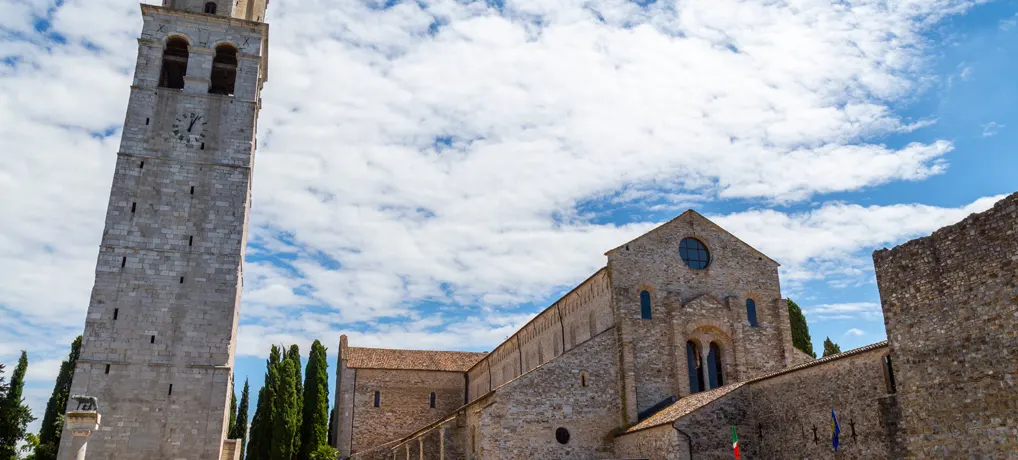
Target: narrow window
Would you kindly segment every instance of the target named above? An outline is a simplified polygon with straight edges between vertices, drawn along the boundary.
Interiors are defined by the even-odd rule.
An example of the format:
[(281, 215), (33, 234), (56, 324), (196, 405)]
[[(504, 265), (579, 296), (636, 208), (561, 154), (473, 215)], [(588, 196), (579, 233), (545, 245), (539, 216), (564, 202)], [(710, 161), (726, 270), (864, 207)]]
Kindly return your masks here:
[(136, 211), (136, 202), (132, 202), (131, 211), (131, 213), (135, 213)]
[(114, 311), (113, 316), (113, 320), (117, 320), (118, 318), (119, 308), (115, 308)]
[(230, 95), (234, 94), (237, 66), (237, 49), (230, 45), (223, 44), (216, 47), (215, 55), (213, 59), (211, 78), (209, 93), (223, 95)]
[(143, 161), (141, 161), (139, 165), (139, 169), (143, 169), (144, 167), (145, 162)]
[(155, 335), (152, 335), (150, 338), (150, 344), (154, 344), (155, 339)]
[(122, 261), (121, 268), (124, 268), (126, 265), (126, 256), (122, 258)]
[(686, 345), (687, 355), (687, 362), (690, 394), (694, 394), (704, 390), (704, 386), (700, 355), (698, 347), (694, 342), (688, 341)]
[(217, 7), (216, 3), (212, 2), (207, 2), (204, 6), (204, 13), (209, 14), (216, 14), (217, 8)]
[(203, 141), (200, 146), (200, 150), (204, 150), (205, 148), (205, 144)]
[(187, 41), (179, 37), (174, 37), (168, 41), (164, 50), (159, 85), (160, 87), (172, 89), (184, 89), (184, 77), (186, 73), (189, 54)]
[(580, 373), (581, 387), (586, 387), (587, 385), (587, 374), (585, 371)]
[(148, 118), (146, 118), (146, 126), (149, 125), (150, 121), (150, 119)]
[(106, 364), (105, 366), (105, 370), (104, 373), (109, 375), (111, 366), (110, 364)]
[(373, 404), (375, 408), (380, 407), (380, 392), (375, 390), (374, 395), (374, 400)]
[(190, 188), (190, 194), (193, 195), (194, 195), (195, 188), (196, 187), (192, 186)]
[(193, 246), (193, 236), (189, 236), (189, 246)]
[(885, 355), (883, 358), (885, 374), (885, 380), (888, 393), (892, 394), (896, 392), (896, 385), (892, 362), (889, 355)]
[(716, 388), (723, 385), (723, 380), (720, 348), (716, 343), (712, 342), (709, 346), (708, 357), (708, 365), (709, 383), (711, 389)]
[(651, 304), (651, 297), (649, 291), (645, 290), (640, 292), (641, 315), (642, 319), (648, 320), (652, 319)]
[(173, 388), (173, 384), (169, 384), (168, 395), (172, 395)]
[(180, 277), (179, 282), (181, 284), (185, 283), (184, 282), (184, 277), (182, 277), (184, 276)]
[(436, 394), (435, 392), (431, 392), (430, 395), (430, 408), (435, 408), (436, 406)]
[(758, 327), (755, 301), (752, 299), (746, 299), (746, 308), (748, 320), (750, 327)]

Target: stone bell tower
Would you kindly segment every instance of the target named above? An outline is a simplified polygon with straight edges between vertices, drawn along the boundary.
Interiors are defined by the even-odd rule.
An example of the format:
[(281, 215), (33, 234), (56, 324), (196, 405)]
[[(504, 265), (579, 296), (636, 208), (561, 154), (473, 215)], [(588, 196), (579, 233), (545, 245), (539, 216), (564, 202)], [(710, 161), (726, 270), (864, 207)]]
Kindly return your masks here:
[[(208, 459), (235, 458), (236, 442), (226, 440), (248, 220), (260, 90), (267, 78), (268, 25), (263, 22), (267, 0), (165, 0), (162, 6), (141, 4), (144, 25), (139, 42), (138, 57), (102, 237), (81, 350), (70, 393), (98, 397), (103, 425), (89, 440), (88, 457), (98, 459)], [(63, 433), (60, 457), (71, 449), (72, 436)]]

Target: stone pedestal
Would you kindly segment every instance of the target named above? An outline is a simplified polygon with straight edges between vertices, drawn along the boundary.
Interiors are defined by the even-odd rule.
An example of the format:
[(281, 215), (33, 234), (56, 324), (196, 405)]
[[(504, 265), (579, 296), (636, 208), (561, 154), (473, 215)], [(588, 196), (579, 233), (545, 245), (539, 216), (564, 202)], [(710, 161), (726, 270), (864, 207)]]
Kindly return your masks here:
[(85, 460), (88, 440), (91, 435), (98, 430), (100, 423), (101, 417), (99, 413), (95, 411), (71, 411), (66, 414), (65, 425), (68, 431), (73, 437), (71, 448), (67, 452), (61, 451), (60, 460)]

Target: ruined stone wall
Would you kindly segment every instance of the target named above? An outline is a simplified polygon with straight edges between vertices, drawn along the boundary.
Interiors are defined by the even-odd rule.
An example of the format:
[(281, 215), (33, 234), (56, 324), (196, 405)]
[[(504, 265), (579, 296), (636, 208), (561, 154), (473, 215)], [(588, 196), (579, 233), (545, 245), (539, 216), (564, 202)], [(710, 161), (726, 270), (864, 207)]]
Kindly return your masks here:
[[(624, 383), (627, 418), (635, 423), (637, 414), (669, 397), (689, 394), (686, 375), (685, 340), (701, 326), (709, 326), (712, 321), (725, 327), (700, 330), (731, 344), (729, 354), (736, 363), (735, 374), (744, 379), (786, 366), (792, 349), (787, 310), (781, 305), (777, 264), (700, 215), (690, 211), (645, 235), (608, 253), (610, 276), (616, 312), (615, 322), (620, 337), (623, 372), (627, 377)], [(690, 269), (680, 258), (680, 242), (687, 237), (697, 238), (707, 246), (712, 256), (707, 268), (699, 270)], [(709, 296), (715, 300), (713, 310), (704, 310), (694, 315), (684, 309), (685, 303), (702, 296)], [(756, 301), (759, 327), (750, 328), (746, 320), (745, 301), (748, 297)], [(652, 319), (641, 319), (640, 293), (646, 289), (652, 296)]]
[[(239, 300), (250, 196), (258, 97), (265, 71), (262, 53), (267, 31), (264, 25), (143, 5), (143, 25), (137, 60), (96, 269), (96, 279), (87, 314), (81, 354), (70, 393), (96, 396), (102, 403), (103, 429), (89, 441), (89, 457), (116, 459), (182, 458), (220, 458), (225, 437), (239, 309)], [(236, 90), (233, 96), (208, 95), (212, 48), (219, 42), (230, 42), (239, 48)], [(164, 44), (172, 36), (183, 36), (191, 44), (184, 89), (157, 88)], [(201, 117), (191, 133), (181, 127), (193, 117)], [(65, 432), (60, 449), (69, 449), (72, 437)]]
[(614, 439), (615, 456), (618, 458), (631, 459), (665, 460), (690, 460), (688, 442), (684, 436), (679, 434), (670, 423), (644, 430), (637, 431)]
[[(468, 419), (468, 434), (472, 429), (476, 434), (476, 458), (598, 459), (610, 457), (613, 452), (609, 434), (621, 424), (615, 338), (613, 331), (607, 331), (499, 389), (487, 399), (481, 401)], [(559, 427), (569, 431), (569, 440), (565, 445), (556, 441), (556, 431)]]
[[(357, 369), (352, 415), (352, 452), (371, 448), (410, 434), (419, 429), (446, 416), (462, 405), (464, 400), (464, 375), (460, 372), (372, 369)], [(430, 408), (430, 396), (432, 392), (436, 392), (436, 408)], [(374, 394), (377, 390), (380, 394), (380, 407), (374, 407)]]
[(1018, 452), (1017, 378), (1018, 370), (1018, 193), (1000, 201), (992, 209), (935, 232), (931, 236), (911, 241), (891, 250), (881, 250), (874, 253), (876, 272), (898, 390), (906, 442), (911, 457), (966, 458), (998, 458)]
[(893, 458), (890, 449), (897, 430), (897, 419), (887, 408), (897, 403), (890, 393), (884, 377), (883, 358), (889, 351), (885, 345), (868, 351), (748, 384), (755, 425), (748, 426), (745, 433), (740, 431), (740, 440), (759, 445), (764, 458), (823, 458), (832, 454), (831, 431), (831, 409), (837, 413), (841, 429), (839, 459), (880, 459)]

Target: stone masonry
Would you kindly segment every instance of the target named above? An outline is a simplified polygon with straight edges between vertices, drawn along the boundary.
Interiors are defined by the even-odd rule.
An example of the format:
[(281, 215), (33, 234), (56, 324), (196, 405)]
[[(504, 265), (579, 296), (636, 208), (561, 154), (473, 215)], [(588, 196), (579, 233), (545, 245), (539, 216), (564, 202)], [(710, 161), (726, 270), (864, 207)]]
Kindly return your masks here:
[[(248, 217), (251, 200), (251, 179), (260, 90), (267, 76), (267, 25), (261, 22), (266, 1), (219, 2), (216, 14), (202, 14), (207, 2), (177, 0), (163, 6), (142, 5), (143, 24), (137, 61), (96, 269), (96, 278), (87, 314), (81, 357), (77, 363), (71, 393), (98, 397), (104, 424), (89, 442), (88, 458), (117, 459), (215, 459), (222, 458), (231, 388)], [(188, 43), (183, 89), (160, 88), (166, 42), (176, 37)], [(230, 95), (209, 94), (215, 48), (225, 44), (236, 51), (234, 90)], [(68, 448), (71, 436), (63, 436), (61, 450)]]
[(1018, 377), (1018, 193), (999, 201), (990, 211), (970, 216), (959, 223), (893, 249), (876, 251), (873, 255), (898, 389), (903, 422), (904, 442), (909, 458), (1015, 458), (1018, 454)]

